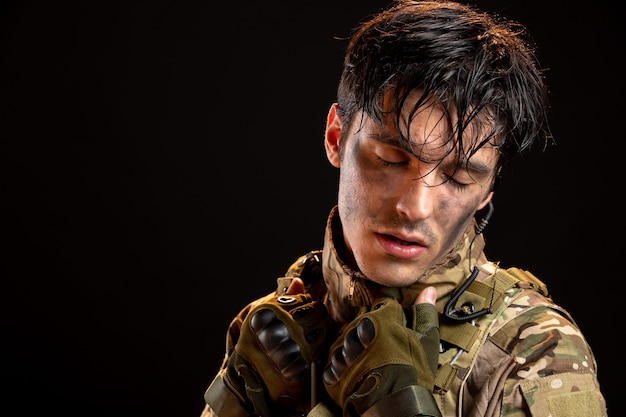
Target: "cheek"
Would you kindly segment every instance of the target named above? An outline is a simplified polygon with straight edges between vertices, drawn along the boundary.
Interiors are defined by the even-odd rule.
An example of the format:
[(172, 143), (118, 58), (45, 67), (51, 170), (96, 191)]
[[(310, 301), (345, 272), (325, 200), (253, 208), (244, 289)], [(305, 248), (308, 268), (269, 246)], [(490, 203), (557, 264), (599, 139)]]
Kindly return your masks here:
[(473, 212), (472, 211), (468, 211), (463, 213), (463, 214), (459, 219), (457, 223), (452, 226), (453, 230), (451, 234), (453, 236), (459, 236), (464, 232), (467, 227), (467, 226), (471, 221)]
[(340, 189), (344, 198), (354, 200), (362, 197), (368, 192), (368, 188), (370, 188), (380, 180), (367, 169), (367, 163), (359, 151), (358, 141), (353, 147), (346, 149), (341, 165), (340, 176)]
[(450, 246), (456, 243), (456, 242), (465, 231), (467, 227), (471, 222), (480, 201), (477, 197), (476, 201), (467, 204), (463, 204), (458, 201), (445, 200), (439, 205), (440, 213), (451, 213), (452, 211), (456, 212), (456, 215), (448, 215), (439, 221), (441, 221), (444, 229), (448, 229), (446, 246)]
[[(382, 167), (374, 160), (361, 151), (358, 141), (355, 146), (351, 148), (346, 160), (347, 164), (342, 165), (342, 169), (348, 166), (349, 170), (348, 175), (352, 177), (351, 181), (353, 185), (369, 193), (374, 193), (378, 196), (384, 195), (393, 185), (398, 183), (397, 175), (394, 175), (392, 170), (386, 169)], [(370, 191), (375, 188), (377, 191)]]

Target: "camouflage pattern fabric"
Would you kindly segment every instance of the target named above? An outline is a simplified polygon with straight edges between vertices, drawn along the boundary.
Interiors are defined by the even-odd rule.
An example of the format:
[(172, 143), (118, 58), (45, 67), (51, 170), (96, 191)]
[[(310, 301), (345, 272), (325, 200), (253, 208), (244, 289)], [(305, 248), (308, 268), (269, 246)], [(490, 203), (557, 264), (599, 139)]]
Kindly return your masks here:
[[(480, 334), (464, 350), (453, 349), (440, 354), (440, 376), (447, 369), (447, 376), (452, 375), (445, 389), (439, 388), (438, 400), (444, 416), (550, 416), (554, 417), (607, 416), (606, 405), (598, 385), (596, 362), (587, 342), (567, 311), (553, 302), (547, 295), (547, 287), (534, 276), (514, 268), (515, 276), (497, 268), (494, 264), (482, 265), (482, 282), (497, 287), (506, 282), (515, 284), (505, 289), (503, 301), (494, 307), (493, 313), (479, 319), (472, 325)], [(442, 323), (442, 330), (447, 325)]]
[[(466, 294), (468, 299), (480, 307), (491, 306), (492, 313), (460, 326), (448, 326), (444, 319), (440, 320), (442, 341), (446, 335), (458, 342), (463, 348), (448, 343), (439, 355), (439, 386), (435, 387), (435, 396), (443, 417), (538, 417), (607, 417), (607, 409), (597, 378), (597, 364), (591, 349), (572, 317), (548, 296), (545, 286), (538, 279), (515, 280), (515, 285), (495, 273), (498, 266), (485, 258), (482, 234), (476, 237), (473, 228), (468, 229), (456, 248), (422, 277), (421, 282), (405, 288), (384, 288), (373, 284), (359, 272), (351, 269), (341, 260), (343, 236), (335, 207), (329, 215), (323, 250), (312, 252), (297, 259), (284, 276), (277, 280), (279, 294), (294, 277), (301, 277), (314, 299), (323, 300), (330, 311), (334, 310), (350, 322), (361, 308), (379, 297), (393, 297), (405, 307), (411, 304), (419, 292), (427, 285), (435, 285), (438, 295), (437, 310), (441, 313), (455, 291), (468, 277), (473, 266), (481, 266), (481, 271), (475, 287), (485, 289)], [(237, 340), (240, 327), (254, 301), (234, 319), (228, 333), (224, 365)], [(340, 416), (342, 412), (319, 403), (315, 408), (324, 410), (319, 416)], [(207, 406), (201, 417), (212, 417), (216, 415)], [(495, 289), (493, 298), (488, 291)]]

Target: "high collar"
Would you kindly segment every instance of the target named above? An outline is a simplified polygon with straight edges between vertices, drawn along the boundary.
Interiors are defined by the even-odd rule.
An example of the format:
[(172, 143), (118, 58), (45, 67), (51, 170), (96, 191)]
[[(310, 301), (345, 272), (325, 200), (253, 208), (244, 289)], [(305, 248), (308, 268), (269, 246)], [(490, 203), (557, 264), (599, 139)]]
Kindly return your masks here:
[(470, 225), (453, 250), (443, 257), (413, 284), (406, 287), (389, 287), (378, 284), (367, 278), (362, 272), (352, 269), (345, 261), (345, 247), (342, 227), (336, 205), (328, 217), (325, 233), (322, 264), (324, 280), (327, 288), (326, 303), (331, 314), (337, 321), (348, 322), (352, 320), (361, 306), (369, 306), (379, 297), (394, 297), (405, 307), (412, 305), (419, 292), (427, 286), (434, 286), (437, 290), (437, 309), (442, 312), (444, 304), (451, 296), (455, 288), (467, 279), (471, 267), (487, 262), (483, 251), (485, 244), (483, 237), (475, 234), (475, 224)]

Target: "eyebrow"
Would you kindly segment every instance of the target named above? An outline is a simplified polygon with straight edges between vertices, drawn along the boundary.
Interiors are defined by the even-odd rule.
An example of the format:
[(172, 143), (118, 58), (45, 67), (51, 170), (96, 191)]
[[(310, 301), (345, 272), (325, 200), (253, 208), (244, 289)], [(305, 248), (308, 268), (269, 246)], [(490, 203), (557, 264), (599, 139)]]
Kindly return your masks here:
[(384, 134), (374, 133), (370, 133), (366, 136), (380, 143), (402, 148), (400, 142), (396, 137), (386, 133)]
[(464, 160), (462, 166), (466, 169), (480, 175), (489, 175), (494, 172), (496, 168), (491, 168), (485, 164), (481, 162), (477, 162), (471, 159), (469, 160)]

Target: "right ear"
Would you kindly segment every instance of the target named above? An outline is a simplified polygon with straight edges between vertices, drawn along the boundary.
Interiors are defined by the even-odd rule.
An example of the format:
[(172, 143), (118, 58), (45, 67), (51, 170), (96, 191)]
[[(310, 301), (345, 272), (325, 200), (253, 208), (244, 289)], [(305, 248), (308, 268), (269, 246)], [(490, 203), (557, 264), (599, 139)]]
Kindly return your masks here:
[(341, 125), (337, 111), (337, 103), (335, 103), (330, 107), (327, 119), (325, 133), (325, 138), (324, 142), (327, 158), (334, 167), (339, 168), (340, 166), (339, 142), (341, 137)]

